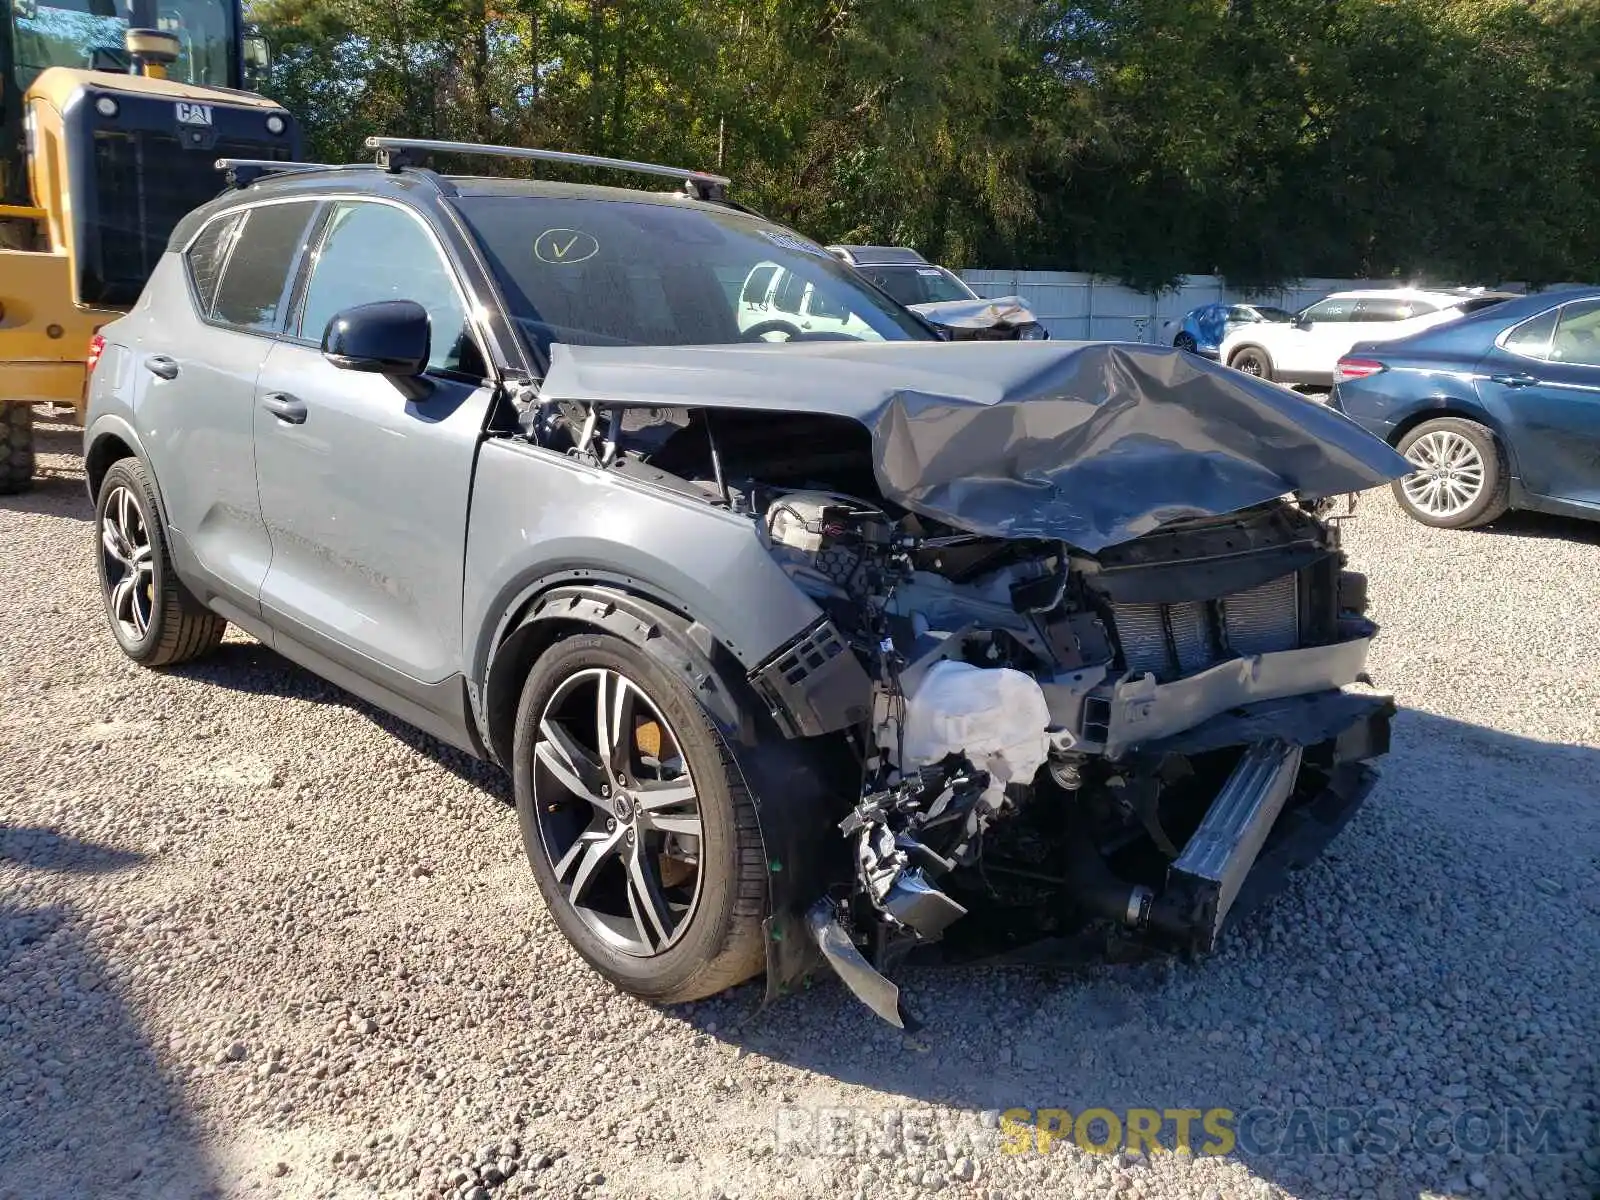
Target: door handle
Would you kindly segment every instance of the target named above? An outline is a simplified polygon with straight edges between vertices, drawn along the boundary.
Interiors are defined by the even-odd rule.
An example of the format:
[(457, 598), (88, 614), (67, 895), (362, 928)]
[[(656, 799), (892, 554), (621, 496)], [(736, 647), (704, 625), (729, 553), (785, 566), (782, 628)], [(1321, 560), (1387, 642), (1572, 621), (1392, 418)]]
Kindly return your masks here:
[(145, 358), (143, 366), (153, 374), (164, 380), (171, 380), (176, 378), (180, 371), (179, 365), (173, 358), (163, 355), (152, 355)]
[(297, 398), (286, 393), (268, 393), (262, 397), (261, 405), (281, 421), (291, 424), (303, 424), (307, 417), (307, 409), (305, 403)]
[(1539, 382), (1536, 376), (1525, 373), (1517, 373), (1513, 374), (1501, 374), (1491, 376), (1491, 381), (1512, 388), (1519, 388), (1533, 385)]

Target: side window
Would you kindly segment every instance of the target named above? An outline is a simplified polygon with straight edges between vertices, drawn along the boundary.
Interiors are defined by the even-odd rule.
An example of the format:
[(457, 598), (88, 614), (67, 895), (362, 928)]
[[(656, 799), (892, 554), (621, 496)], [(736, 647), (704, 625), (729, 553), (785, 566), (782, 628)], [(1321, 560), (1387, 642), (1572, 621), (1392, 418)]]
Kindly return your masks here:
[(1311, 306), (1305, 313), (1305, 318), (1314, 323), (1347, 322), (1352, 320), (1356, 301), (1349, 299), (1326, 299)]
[(1506, 335), (1503, 344), (1507, 351), (1527, 357), (1543, 360), (1548, 356), (1552, 336), (1560, 313), (1560, 309), (1551, 309), (1516, 326)]
[(1560, 311), (1560, 319), (1550, 346), (1549, 361), (1577, 365), (1600, 367), (1600, 299), (1566, 304)]
[(753, 270), (747, 278), (741, 297), (743, 302), (758, 307), (765, 303), (767, 293), (773, 278), (779, 268), (775, 265), (762, 265)]
[(429, 312), (431, 330), (429, 369), (484, 374), (482, 360), (468, 330), (467, 314), (456, 289), (452, 272), (419, 219), (392, 205), (351, 201), (336, 204), (314, 258), (297, 328), (301, 337), (319, 341), (330, 319), (339, 311), (357, 305), (386, 300), (413, 300)]
[(204, 227), (191, 244), (185, 256), (199, 311), (204, 316), (210, 315), (220, 279), (235, 233), (243, 214), (235, 212), (216, 219)]
[(274, 332), (277, 327), (280, 303), (288, 273), (299, 252), (315, 201), (262, 205), (246, 210), (225, 263), (222, 279), (217, 287), (212, 312), (213, 319), (242, 329), (257, 332)]
[(773, 306), (779, 311), (796, 315), (800, 313), (800, 305), (806, 289), (806, 283), (797, 272), (786, 271), (774, 296)]
[(1350, 319), (1360, 322), (1390, 322), (1404, 320), (1422, 311), (1408, 301), (1395, 299), (1369, 298), (1356, 301), (1354, 316)]

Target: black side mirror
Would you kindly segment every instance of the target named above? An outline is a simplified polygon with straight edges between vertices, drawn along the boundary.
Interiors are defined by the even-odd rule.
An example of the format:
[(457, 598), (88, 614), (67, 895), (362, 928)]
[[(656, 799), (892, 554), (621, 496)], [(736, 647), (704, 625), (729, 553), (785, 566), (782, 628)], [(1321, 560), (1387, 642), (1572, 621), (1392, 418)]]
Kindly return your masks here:
[(1300, 313), (1295, 316), (1293, 323), (1294, 328), (1302, 330), (1309, 329), (1313, 323), (1309, 315), (1305, 313)]
[(426, 309), (409, 299), (368, 303), (342, 310), (331, 318), (324, 332), (321, 347), (324, 357), (335, 366), (343, 369), (401, 377), (416, 377), (425, 370), (430, 356), (430, 324)]

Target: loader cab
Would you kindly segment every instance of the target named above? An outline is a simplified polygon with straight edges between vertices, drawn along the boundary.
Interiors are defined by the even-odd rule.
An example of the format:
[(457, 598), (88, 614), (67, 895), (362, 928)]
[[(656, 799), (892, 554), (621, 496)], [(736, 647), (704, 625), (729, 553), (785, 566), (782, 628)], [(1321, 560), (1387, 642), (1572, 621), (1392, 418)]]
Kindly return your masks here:
[[(246, 77), (245, 44), (238, 0), (0, 0), (0, 142), (5, 204), (38, 212), (31, 246), (12, 221), (6, 247), (64, 252), (72, 259), (73, 301), (80, 306), (121, 309), (134, 303), (179, 218), (217, 193), (222, 182), (213, 165), (218, 157), (290, 160), (298, 151), (298, 128), (290, 115), (262, 97), (236, 90)], [(163, 41), (171, 51), (146, 57), (142, 49), (151, 40)]]
[(0, 432), (9, 439), (0, 470), (0, 494), (22, 489), (31, 477), (31, 407), (43, 403), (83, 410), (85, 356), (92, 334), (135, 304), (182, 216), (217, 195), (225, 183), (215, 164), (220, 158), (286, 161), (298, 157), (300, 132), (292, 116), (266, 97), (240, 90), (264, 60), (259, 40), (245, 35), (240, 0), (0, 0)]

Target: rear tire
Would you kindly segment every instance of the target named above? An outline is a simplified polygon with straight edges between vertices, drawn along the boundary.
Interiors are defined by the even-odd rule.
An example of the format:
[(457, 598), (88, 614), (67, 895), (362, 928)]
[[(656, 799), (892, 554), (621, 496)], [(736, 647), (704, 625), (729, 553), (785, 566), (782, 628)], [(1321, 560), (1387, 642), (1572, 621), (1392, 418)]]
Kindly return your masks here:
[[(709, 996), (757, 975), (766, 961), (763, 930), (768, 894), (765, 856), (756, 810), (726, 741), (685, 682), (647, 653), (611, 635), (580, 633), (564, 638), (537, 659), (524, 685), (516, 718), (513, 754), (514, 794), (525, 852), (551, 917), (582, 958), (617, 987), (654, 1003), (677, 1003)], [(602, 734), (595, 712), (617, 712), (614, 729)], [(665, 799), (676, 788), (683, 797)]]
[(96, 559), (108, 621), (119, 646), (130, 659), (146, 667), (163, 667), (186, 662), (210, 652), (222, 641), (227, 627), (226, 621), (200, 604), (179, 579), (173, 567), (152, 484), (142, 462), (130, 456), (113, 463), (104, 476), (96, 500)]
[(1492, 430), (1476, 422), (1453, 416), (1426, 421), (1407, 432), (1397, 445), (1397, 450), (1420, 468), (1417, 472), (1391, 485), (1392, 491), (1403, 510), (1416, 521), (1436, 528), (1465, 529), (1484, 525), (1502, 516), (1509, 507), (1509, 475), (1503, 453)]
[(0, 403), (0, 495), (19, 494), (32, 489), (35, 467), (34, 438), (34, 415), (31, 405), (19, 403)]
[(1231, 357), (1228, 365), (1239, 371), (1262, 379), (1269, 382), (1275, 382), (1274, 368), (1271, 358), (1261, 347), (1248, 346), (1235, 351)]

